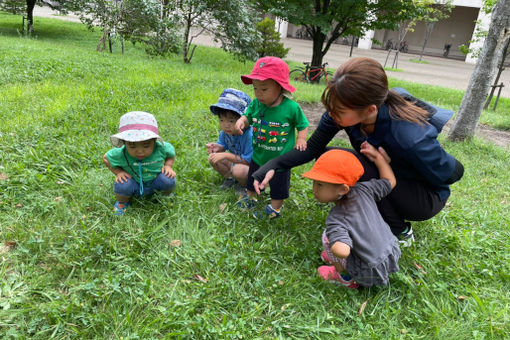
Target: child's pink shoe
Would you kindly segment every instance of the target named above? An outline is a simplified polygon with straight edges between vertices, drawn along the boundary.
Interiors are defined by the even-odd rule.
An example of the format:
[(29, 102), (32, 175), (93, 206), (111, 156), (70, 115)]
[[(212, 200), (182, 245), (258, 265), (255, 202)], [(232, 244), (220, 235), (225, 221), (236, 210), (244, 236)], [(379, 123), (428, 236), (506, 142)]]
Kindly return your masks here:
[(325, 250), (324, 249), (321, 253), (321, 258), (325, 263), (330, 264), (331, 264), (331, 262)]
[(347, 279), (337, 272), (334, 266), (322, 266), (318, 268), (319, 275), (325, 280), (330, 282), (333, 283), (339, 284), (348, 288), (355, 289), (356, 289), (360, 286), (352, 279)]

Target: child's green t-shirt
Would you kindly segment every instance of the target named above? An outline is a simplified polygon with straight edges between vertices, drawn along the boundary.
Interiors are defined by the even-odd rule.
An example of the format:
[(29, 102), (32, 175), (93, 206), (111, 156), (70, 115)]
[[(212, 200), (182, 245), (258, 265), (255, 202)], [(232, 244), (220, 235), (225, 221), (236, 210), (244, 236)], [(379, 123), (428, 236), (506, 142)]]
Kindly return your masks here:
[(162, 143), (156, 140), (153, 153), (148, 157), (140, 161), (136, 158), (131, 157), (127, 151), (125, 145), (119, 148), (113, 148), (106, 153), (106, 156), (112, 168), (121, 168), (132, 176), (135, 181), (139, 183), (139, 161), (142, 165), (142, 174), (143, 182), (149, 182), (155, 179), (161, 171), (166, 159), (175, 157), (175, 148), (169, 143), (166, 142)]
[(303, 131), (309, 124), (307, 119), (299, 105), (291, 99), (284, 97), (283, 101), (277, 107), (268, 107), (260, 103), (256, 98), (251, 102), (245, 113), (249, 123), (252, 127), (253, 133), (252, 141), (253, 147), (252, 161), (261, 166), (270, 160), (288, 152), (294, 148), (296, 139), (296, 131)]

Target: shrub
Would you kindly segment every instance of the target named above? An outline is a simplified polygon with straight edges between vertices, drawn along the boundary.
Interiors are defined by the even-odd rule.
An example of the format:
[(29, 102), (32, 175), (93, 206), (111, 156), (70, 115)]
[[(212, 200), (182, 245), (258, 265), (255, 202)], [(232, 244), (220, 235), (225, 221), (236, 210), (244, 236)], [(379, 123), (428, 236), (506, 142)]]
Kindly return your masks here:
[(259, 45), (256, 50), (259, 56), (260, 57), (269, 56), (273, 56), (281, 58), (285, 58), (290, 49), (284, 47), (283, 43), (280, 42), (280, 37), (279, 33), (275, 29), (275, 21), (268, 18), (266, 18), (258, 23), (257, 24), (257, 29), (261, 35), (261, 40)]

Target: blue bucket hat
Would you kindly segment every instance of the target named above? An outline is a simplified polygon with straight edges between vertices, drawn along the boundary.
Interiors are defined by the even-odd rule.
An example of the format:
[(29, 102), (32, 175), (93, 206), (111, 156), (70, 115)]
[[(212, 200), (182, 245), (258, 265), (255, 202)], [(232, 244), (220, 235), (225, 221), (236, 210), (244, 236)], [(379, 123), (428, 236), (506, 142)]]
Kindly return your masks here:
[(245, 93), (239, 90), (231, 88), (226, 88), (221, 94), (216, 104), (210, 106), (210, 109), (213, 114), (218, 115), (219, 113), (218, 109), (224, 109), (232, 111), (237, 114), (242, 115), (246, 110), (252, 99)]

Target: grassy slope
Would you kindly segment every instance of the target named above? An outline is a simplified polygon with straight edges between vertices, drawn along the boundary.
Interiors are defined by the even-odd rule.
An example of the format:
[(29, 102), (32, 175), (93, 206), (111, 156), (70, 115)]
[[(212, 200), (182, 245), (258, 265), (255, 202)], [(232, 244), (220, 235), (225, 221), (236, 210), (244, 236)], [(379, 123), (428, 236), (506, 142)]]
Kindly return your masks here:
[[(10, 177), (0, 181), (0, 240), (15, 240), (19, 244), (15, 251), (0, 254), (0, 337), (61, 338), (142, 338), (161, 337), (228, 338), (253, 337), (338, 338), (502, 338), (510, 332), (509, 253), (508, 173), (509, 153), (477, 140), (461, 144), (445, 143), (445, 147), (467, 166), (464, 179), (455, 185), (448, 207), (432, 220), (415, 224), (417, 245), (402, 252), (401, 271), (392, 277), (389, 287), (349, 291), (320, 281), (315, 272), (320, 263), (320, 236), (328, 208), (313, 201), (310, 182), (298, 176), (311, 164), (293, 170), (291, 197), (286, 203), (283, 218), (275, 222), (255, 221), (236, 208), (234, 194), (217, 191), (220, 180), (207, 164), (204, 144), (217, 137), (217, 122), (207, 109), (224, 87), (250, 88), (243, 86), (238, 75), (249, 72), (252, 65), (238, 63), (220, 50), (199, 47), (192, 65), (184, 65), (179, 57), (148, 59), (142, 51), (129, 45), (126, 54), (99, 54), (94, 51), (98, 35), (86, 31), (81, 25), (37, 18), (35, 39), (20, 38), (15, 31), (19, 18), (0, 14), (0, 83), (2, 123), (0, 127), (0, 171)], [(110, 148), (108, 136), (116, 131), (119, 115), (138, 108), (156, 114), (163, 137), (173, 143), (177, 151), (178, 190), (175, 197), (154, 202), (138, 201), (124, 219), (111, 216), (113, 175), (102, 165), (101, 155)], [(418, 96), (453, 109), (460, 102), (461, 92), (405, 83), (405, 87)], [(318, 99), (321, 88), (298, 83), (297, 99), (309, 101)], [(368, 301), (361, 317), (357, 313), (363, 302)], [(178, 239), (183, 245), (173, 248), (171, 242)], [(221, 214), (219, 205), (228, 203)]]

